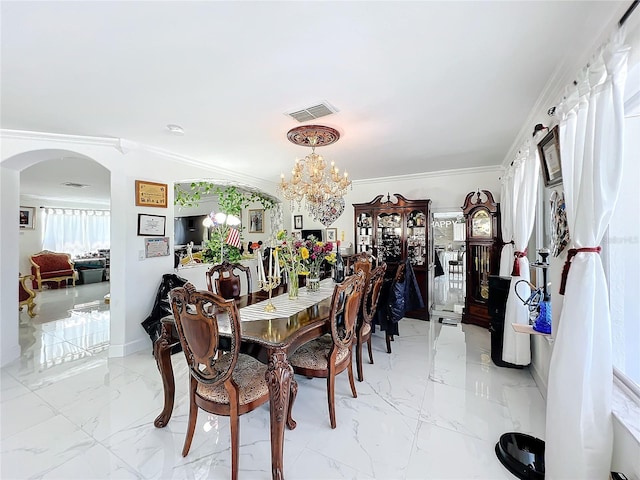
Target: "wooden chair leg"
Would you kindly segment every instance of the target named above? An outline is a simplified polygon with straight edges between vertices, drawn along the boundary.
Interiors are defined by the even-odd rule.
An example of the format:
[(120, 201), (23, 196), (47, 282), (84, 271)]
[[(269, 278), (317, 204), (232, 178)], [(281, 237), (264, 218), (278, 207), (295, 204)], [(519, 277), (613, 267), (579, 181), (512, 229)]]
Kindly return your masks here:
[(370, 362), (372, 364), (374, 364), (372, 352), (372, 342), (371, 337), (370, 335), (367, 341), (367, 345)]
[(356, 344), (356, 363), (357, 369), (358, 381), (362, 382), (364, 378), (363, 375), (363, 369), (362, 365), (363, 361), (362, 356), (362, 350), (363, 346), (359, 337), (358, 340)]
[(197, 385), (197, 381), (193, 376), (190, 380), (190, 401), (189, 416), (187, 430), (186, 434), (185, 441), (182, 452), (182, 456), (186, 457), (190, 449), (194, 433), (197, 420), (198, 408), (195, 401), (195, 394)]
[(327, 387), (328, 403), (330, 420), (331, 428), (336, 429), (335, 407), (335, 370), (330, 367), (327, 378)]
[(239, 467), (238, 465), (239, 449), (239, 418), (237, 408), (232, 408), (230, 417), (231, 437), (231, 446), (232, 468), (231, 476), (232, 480), (237, 480)]
[(350, 361), (347, 368), (348, 368), (348, 375), (351, 389), (353, 397), (357, 399), (357, 393), (355, 385), (353, 372), (352, 365), (352, 361)]
[(391, 347), (390, 343), (393, 339), (392, 335), (386, 334), (386, 340), (387, 352), (388, 354), (392, 353), (391, 351)]

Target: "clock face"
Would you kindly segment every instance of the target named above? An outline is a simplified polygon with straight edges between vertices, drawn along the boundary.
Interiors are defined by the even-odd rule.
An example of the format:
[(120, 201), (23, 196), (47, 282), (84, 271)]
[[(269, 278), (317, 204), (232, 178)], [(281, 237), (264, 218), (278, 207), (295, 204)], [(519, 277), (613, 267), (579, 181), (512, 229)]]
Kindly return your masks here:
[(482, 209), (474, 213), (472, 217), (471, 224), (471, 235), (474, 237), (492, 237), (491, 224), (491, 219), (488, 212)]

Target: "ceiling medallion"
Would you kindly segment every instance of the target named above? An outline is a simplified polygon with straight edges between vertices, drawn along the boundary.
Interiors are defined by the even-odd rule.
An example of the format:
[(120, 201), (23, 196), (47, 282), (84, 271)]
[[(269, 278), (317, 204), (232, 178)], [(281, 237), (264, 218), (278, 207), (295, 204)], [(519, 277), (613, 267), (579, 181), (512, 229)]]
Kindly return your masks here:
[(288, 140), (297, 145), (303, 146), (318, 147), (330, 145), (338, 141), (340, 135), (338, 131), (330, 127), (318, 125), (306, 125), (291, 129), (287, 134)]
[(315, 148), (335, 143), (340, 137), (339, 132), (331, 127), (316, 125), (306, 125), (291, 129), (287, 134), (287, 138), (296, 145), (312, 147), (312, 152), (303, 159), (297, 159), (293, 168), (291, 178), (288, 182), (282, 173), (279, 188), (285, 198), (292, 203), (297, 203), (299, 208), (303, 202), (312, 217), (326, 226), (331, 225), (343, 212), (345, 203), (343, 198), (347, 191), (352, 185), (346, 172), (341, 176), (338, 169), (332, 161), (329, 168), (322, 156), (315, 153)]

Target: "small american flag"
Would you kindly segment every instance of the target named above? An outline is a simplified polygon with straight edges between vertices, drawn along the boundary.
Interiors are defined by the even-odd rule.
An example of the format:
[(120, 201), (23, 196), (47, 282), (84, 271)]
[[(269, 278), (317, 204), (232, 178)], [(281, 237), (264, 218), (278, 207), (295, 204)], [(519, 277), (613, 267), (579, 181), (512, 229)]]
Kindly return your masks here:
[(231, 246), (238, 248), (240, 248), (241, 244), (240, 238), (240, 234), (238, 230), (234, 228), (229, 228), (229, 231), (225, 241), (225, 243)]

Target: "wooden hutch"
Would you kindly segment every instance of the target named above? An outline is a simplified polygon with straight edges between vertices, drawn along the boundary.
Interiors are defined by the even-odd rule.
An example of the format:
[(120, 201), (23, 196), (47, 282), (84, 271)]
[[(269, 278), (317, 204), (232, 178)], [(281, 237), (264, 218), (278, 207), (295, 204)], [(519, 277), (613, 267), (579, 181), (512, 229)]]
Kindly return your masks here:
[[(502, 245), (500, 219), (499, 204), (495, 202), (492, 194), (487, 189), (475, 192), (471, 192), (467, 195), (462, 209), (465, 217), (466, 227), (466, 286), (465, 307), (461, 322), (478, 325), (487, 328), (490, 324), (490, 315), (488, 306), (489, 292), (489, 276), (499, 274), (500, 250)], [(485, 198), (484, 202), (481, 198), (482, 194)]]
[(431, 213), (431, 200), (409, 200), (398, 194), (394, 194), (396, 202), (392, 202), (389, 193), (383, 202), (383, 195), (378, 195), (371, 202), (353, 205), (355, 212), (355, 242), (354, 253), (369, 252), (380, 261), (387, 263), (387, 276), (393, 276), (398, 265), (409, 258), (419, 285), (425, 307), (423, 309), (406, 312), (407, 317), (428, 320), (432, 304), (431, 295), (433, 280), (434, 250), (431, 229), (432, 222)]

